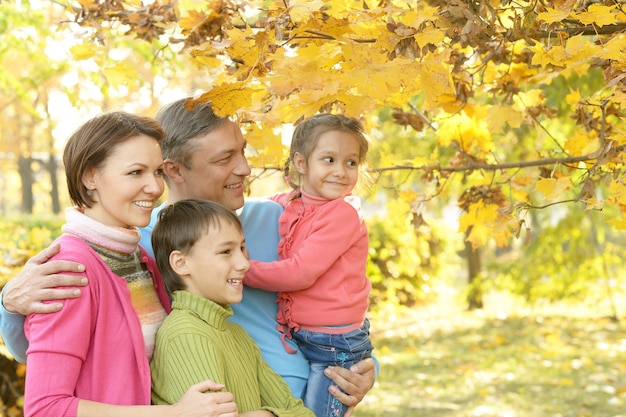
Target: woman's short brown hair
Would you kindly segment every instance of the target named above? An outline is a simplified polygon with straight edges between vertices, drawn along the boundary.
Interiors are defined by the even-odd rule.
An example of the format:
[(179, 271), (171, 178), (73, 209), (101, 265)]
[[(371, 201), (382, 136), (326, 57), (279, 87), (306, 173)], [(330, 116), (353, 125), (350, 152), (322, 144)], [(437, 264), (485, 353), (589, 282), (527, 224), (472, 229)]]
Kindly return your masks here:
[(95, 201), (87, 192), (87, 189), (83, 183), (83, 177), (90, 169), (100, 167), (109, 156), (117, 145), (132, 137), (143, 135), (152, 137), (160, 143), (164, 139), (165, 134), (159, 123), (151, 118), (135, 115), (120, 111), (114, 111), (97, 116), (89, 120), (76, 130), (69, 139), (65, 147), (63, 156), (67, 185), (71, 201), (77, 206), (91, 208)]

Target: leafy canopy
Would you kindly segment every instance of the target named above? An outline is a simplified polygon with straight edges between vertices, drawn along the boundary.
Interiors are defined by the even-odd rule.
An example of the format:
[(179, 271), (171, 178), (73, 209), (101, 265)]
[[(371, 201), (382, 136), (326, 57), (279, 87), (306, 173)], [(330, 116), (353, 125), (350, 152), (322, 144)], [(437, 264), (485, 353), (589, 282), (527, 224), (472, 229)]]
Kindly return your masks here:
[[(151, 43), (157, 39), (182, 48), (190, 63), (205, 71), (209, 81), (195, 102), (211, 101), (218, 114), (237, 115), (241, 123), (250, 123), (247, 140), (259, 155), (251, 161), (261, 167), (280, 163), (282, 143), (274, 128), (320, 112), (339, 112), (364, 119), (374, 140), (382, 144), (395, 140), (382, 134), (392, 122), (405, 128), (399, 134), (409, 137), (412, 145), (393, 152), (378, 151), (371, 157), (377, 164), (371, 170), (381, 189), (392, 189), (406, 204), (406, 214), (415, 219), (422, 219), (424, 203), (438, 197), (455, 200), (463, 212), (459, 224), (475, 248), (492, 240), (502, 247), (528, 229), (528, 211), (572, 201), (589, 210), (600, 209), (608, 204), (626, 208), (623, 151), (626, 140), (624, 132), (626, 16), (620, 4), (585, 0), (533, 1), (484, 0), (376, 1), (333, 0), (235, 1), (224, 0), (156, 2), (80, 0), (67, 8), (74, 21), (93, 30), (95, 42), (112, 27), (125, 28), (128, 33)], [(626, 229), (626, 220), (614, 218), (615, 226)]]

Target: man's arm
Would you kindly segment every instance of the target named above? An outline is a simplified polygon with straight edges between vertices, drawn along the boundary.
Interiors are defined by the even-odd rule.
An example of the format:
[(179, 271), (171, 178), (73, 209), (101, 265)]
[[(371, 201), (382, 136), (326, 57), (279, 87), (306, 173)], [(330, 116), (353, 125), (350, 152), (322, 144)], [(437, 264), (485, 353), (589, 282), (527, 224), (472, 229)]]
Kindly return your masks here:
[(356, 406), (365, 396), (374, 385), (376, 374), (376, 366), (373, 358), (367, 358), (353, 365), (348, 369), (337, 366), (327, 368), (324, 372), (337, 386), (332, 385), (329, 389), (330, 393), (342, 403), (349, 407), (344, 417), (349, 417)]
[(53, 244), (28, 260), (20, 273), (5, 285), (0, 296), (0, 332), (9, 351), (17, 361), (26, 362), (25, 352), (28, 345), (23, 330), (24, 316), (33, 313), (48, 313), (60, 310), (63, 306), (63, 302), (44, 303), (43, 301), (68, 299), (80, 296), (80, 288), (54, 288), (59, 286), (68, 287), (84, 286), (87, 282), (87, 277), (63, 274), (63, 272), (84, 272), (84, 266), (73, 262), (59, 260), (46, 262), (60, 251), (60, 244)]
[(20, 273), (6, 284), (3, 290), (2, 304), (7, 311), (25, 315), (36, 313), (47, 313), (59, 311), (63, 307), (63, 302), (43, 303), (43, 301), (58, 300), (63, 300), (80, 296), (80, 288), (55, 288), (59, 287), (70, 287), (83, 286), (87, 284), (87, 279), (83, 276), (67, 275), (62, 272), (84, 272), (85, 269), (83, 265), (73, 262), (59, 260), (46, 262), (60, 251), (60, 244), (56, 243), (45, 249), (27, 261)]

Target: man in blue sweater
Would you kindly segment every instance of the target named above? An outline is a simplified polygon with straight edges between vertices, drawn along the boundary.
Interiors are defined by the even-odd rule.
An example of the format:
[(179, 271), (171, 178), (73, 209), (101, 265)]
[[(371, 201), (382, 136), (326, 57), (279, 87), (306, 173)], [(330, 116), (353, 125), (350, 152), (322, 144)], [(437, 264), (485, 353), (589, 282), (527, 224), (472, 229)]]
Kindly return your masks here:
[[(167, 140), (162, 145), (168, 196), (167, 202), (153, 210), (151, 224), (142, 230), (142, 245), (151, 253), (151, 231), (158, 218), (158, 212), (166, 205), (183, 199), (194, 198), (216, 201), (239, 213), (251, 260), (271, 261), (277, 259), (278, 231), (278, 220), (283, 208), (276, 203), (263, 199), (244, 201), (244, 181), (251, 172), (244, 154), (246, 142), (238, 125), (228, 118), (217, 117), (208, 104), (199, 105), (190, 111), (184, 108), (186, 98), (165, 106), (156, 116), (167, 133)], [(59, 248), (51, 247), (29, 260), (19, 275), (4, 286), (0, 308), (0, 330), (7, 346), (17, 360), (24, 361), (27, 342), (23, 334), (23, 316), (35, 312), (54, 312), (63, 307), (60, 300), (80, 296), (79, 285), (86, 285), (83, 278), (63, 272), (81, 272), (82, 266), (63, 261), (45, 262)], [(290, 354), (286, 352), (276, 328), (276, 293), (246, 287), (242, 302), (233, 306), (235, 312), (233, 319), (246, 329), (259, 346), (265, 359), (275, 371), (283, 377), (298, 398), (302, 395), (308, 376), (308, 363), (300, 353)], [(328, 368), (326, 373), (344, 392), (333, 386), (330, 391), (340, 401), (350, 407), (347, 417), (372, 386), (375, 378), (375, 368), (373, 359), (364, 359), (349, 370), (339, 367)], [(55, 288), (64, 285), (71, 288)], [(55, 300), (48, 303), (43, 300)]]

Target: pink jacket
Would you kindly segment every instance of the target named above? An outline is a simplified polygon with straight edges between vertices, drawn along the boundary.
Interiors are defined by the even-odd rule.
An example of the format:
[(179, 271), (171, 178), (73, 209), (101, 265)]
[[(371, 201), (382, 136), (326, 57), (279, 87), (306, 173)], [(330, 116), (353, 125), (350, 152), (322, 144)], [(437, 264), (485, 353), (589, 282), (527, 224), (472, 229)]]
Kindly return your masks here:
[[(76, 261), (85, 265), (89, 282), (79, 298), (66, 300), (60, 312), (49, 314), (34, 314), (26, 317), (25, 332), (28, 339), (26, 385), (24, 410), (26, 416), (76, 416), (79, 399), (122, 405), (149, 405), (151, 392), (149, 362), (145, 353), (142, 331), (138, 316), (132, 305), (126, 280), (114, 274), (89, 245), (81, 239), (68, 235), (62, 235), (57, 241), (61, 242), (61, 251), (53, 259)], [(162, 304), (167, 312), (171, 310), (170, 301), (155, 262), (142, 248), (142, 260), (152, 274), (156, 291)]]
[(286, 206), (279, 223), (281, 239), (279, 246), (279, 261), (265, 263), (251, 260), (251, 267), (246, 276), (246, 285), (272, 291), (279, 291), (279, 323), (295, 329), (301, 327), (319, 331), (318, 326), (337, 326), (360, 323), (364, 320), (368, 306), (368, 298), (371, 285), (366, 275), (366, 262), (368, 254), (368, 236), (366, 226), (363, 220), (358, 197), (351, 196), (331, 201), (311, 196), (303, 192), (302, 198), (287, 202), (288, 192), (271, 198)]

